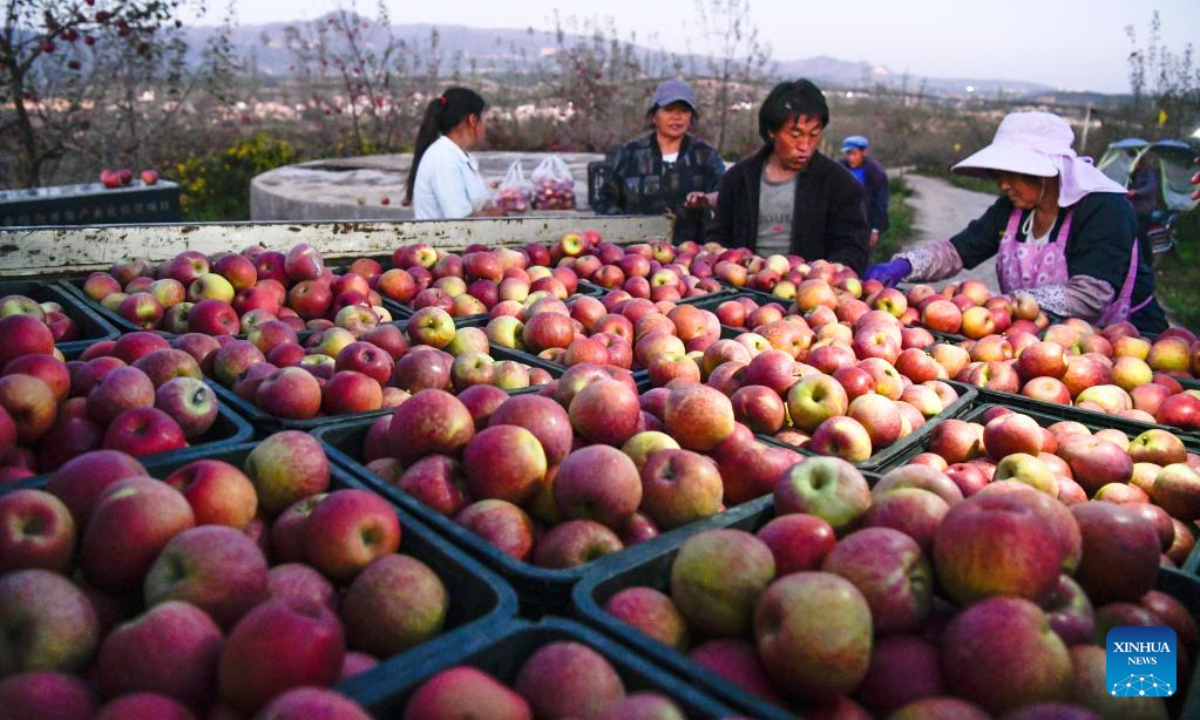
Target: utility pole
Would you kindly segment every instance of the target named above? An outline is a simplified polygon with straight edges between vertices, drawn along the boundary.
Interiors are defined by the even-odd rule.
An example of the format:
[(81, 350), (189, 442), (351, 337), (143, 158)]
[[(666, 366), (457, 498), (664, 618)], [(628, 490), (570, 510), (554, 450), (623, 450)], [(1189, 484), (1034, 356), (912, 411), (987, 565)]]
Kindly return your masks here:
[(1092, 104), (1090, 101), (1086, 107), (1083, 129), (1079, 152), (1082, 156), (1086, 151), (1092, 111)]

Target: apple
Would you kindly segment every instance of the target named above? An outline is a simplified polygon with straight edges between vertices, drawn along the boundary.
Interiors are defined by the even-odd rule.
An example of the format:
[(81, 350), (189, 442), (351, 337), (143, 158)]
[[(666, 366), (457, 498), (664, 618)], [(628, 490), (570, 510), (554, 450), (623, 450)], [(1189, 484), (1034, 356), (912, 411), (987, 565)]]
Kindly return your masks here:
[(319, 442), (306, 433), (298, 431), (283, 431), (272, 435), (257, 444), (246, 459), (243, 470), (254, 485), (261, 510), (272, 517), (299, 500), (324, 491), (329, 487), (330, 470), (324, 451)]
[(364, 490), (346, 489), (334, 491), (318, 503), (305, 523), (304, 536), (305, 557), (310, 565), (335, 582), (349, 582), (376, 559), (394, 553), (400, 545), (401, 530), (397, 516), (390, 506), (379, 496)]
[(850, 404), (845, 390), (834, 378), (821, 374), (801, 378), (792, 385), (787, 394), (787, 406), (792, 425), (807, 432), (813, 432), (823, 423), (830, 418), (845, 415)]
[(162, 548), (175, 536), (194, 525), (194, 516), (186, 499), (176, 490), (158, 481), (143, 477), (133, 477), (114, 482), (100, 494), (82, 539), (79, 566), (88, 582), (101, 589), (116, 592), (140, 587), (143, 578)]
[(774, 491), (777, 514), (802, 513), (814, 515), (828, 522), (838, 533), (843, 534), (853, 528), (871, 506), (871, 492), (861, 472), (845, 461), (837, 458), (826, 457), (822, 458), (808, 458), (790, 468), (780, 479)]
[(898, 530), (876, 527), (860, 530), (842, 539), (828, 554), (822, 566), (823, 571), (837, 574), (851, 581), (862, 594), (871, 609), (874, 631), (879, 635), (914, 630), (925, 618), (931, 606), (933, 572), (916, 541)]
[(392, 444), (399, 460), (407, 465), (426, 455), (434, 453), (453, 454), (466, 445), (474, 435), (474, 420), (469, 411), (459, 400), (445, 391), (429, 389), (418, 392), (395, 409), (389, 430)]
[(534, 545), (532, 520), (521, 508), (505, 501), (492, 499), (479, 501), (467, 506), (455, 516), (454, 521), (473, 533), (483, 538), (499, 550), (520, 561), (527, 562), (532, 559)]
[(277, 370), (261, 382), (255, 394), (255, 402), (264, 411), (274, 416), (291, 419), (308, 419), (316, 416), (321, 409), (322, 399), (322, 390), (320, 384), (314, 375), (299, 367), (290, 367)]
[(1000, 715), (1014, 709), (1039, 702), (1064, 701), (1071, 697), (1072, 661), (1066, 646), (1050, 627), (1045, 614), (1038, 606), (1026, 599), (1014, 597), (994, 597), (973, 605), (957, 615), (946, 628), (942, 641), (944, 670), (948, 687), (954, 694), (977, 703), (991, 713)]
[(443, 628), (449, 604), (446, 588), (436, 574), (423, 562), (410, 556), (390, 554), (373, 562), (358, 575), (348, 589), (342, 602), (341, 610), (349, 646), (377, 657), (390, 657), (416, 646), (437, 635)]
[(1200, 518), (1200, 474), (1186, 464), (1178, 463), (1165, 466), (1155, 479), (1150, 491), (1152, 499), (1173, 517), (1183, 522), (1193, 522)]
[[(761, 594), (775, 578), (776, 572), (772, 553), (765, 543), (747, 532), (731, 529), (716, 529), (702, 532), (686, 540), (679, 548), (671, 568), (670, 581), (671, 596), (680, 612), (688, 621), (690, 627), (710, 637), (741, 637), (751, 629), (755, 607)], [(712, 566), (725, 568), (717, 582), (709, 579)]]
[(189, 377), (176, 377), (160, 386), (155, 394), (154, 406), (165, 413), (178, 424), (186, 439), (192, 440), (202, 437), (213, 425), (219, 412), (219, 403), (213, 390), (201, 380)]
[(68, 507), (54, 495), (38, 489), (21, 489), (0, 497), (0, 574), (25, 569), (41, 569), (64, 573), (68, 571), (75, 552), (77, 529)]
[(96, 613), (86, 595), (62, 575), (43, 569), (24, 569), (0, 575), (0, 629), (9, 639), (0, 650), (0, 674), (12, 682), (12, 677), (24, 672), (36, 671), (73, 672), (82, 671), (94, 654), (100, 639), (100, 629)]
[[(722, 509), (723, 488), (721, 475), (716, 464), (706, 457), (686, 450), (663, 449), (650, 455), (641, 471), (643, 492), (641, 509), (664, 529), (672, 529), (702, 518), (714, 515)], [(561, 472), (556, 484), (562, 482)]]
[[(552, 491), (555, 504), (567, 518), (594, 520), (612, 528), (620, 526), (643, 502), (643, 484), (637, 468), (629, 457), (621, 451), (601, 444), (575, 450), (563, 461), (554, 480)], [(678, 512), (686, 512), (688, 508), (680, 508)], [(663, 504), (671, 504), (667, 498)]]
[(534, 556), (534, 563), (541, 567), (553, 569), (566, 569), (580, 566), (604, 556), (618, 552), (624, 548), (620, 538), (609, 528), (591, 520), (570, 520), (553, 528), (539, 539)]
[(848, 417), (858, 421), (867, 432), (873, 449), (878, 450), (893, 444), (901, 436), (901, 415), (896, 403), (878, 394), (870, 393), (859, 397), (850, 403), (847, 413)]
[[(585, 387), (569, 400), (568, 411), (575, 432), (590, 441), (619, 447), (637, 432), (640, 418), (640, 407), (636, 390), (624, 382), (601, 378)], [(569, 376), (564, 375), (559, 387), (561, 394)], [(589, 369), (595, 366), (579, 365), (571, 370)]]
[(935, 536), (934, 562), (941, 585), (954, 600), (964, 605), (997, 595), (1011, 595), (1043, 602), (1052, 594), (1065, 559), (1064, 550), (1031, 499), (1019, 493), (994, 493), (976, 495), (953, 506), (940, 525)]
[(1075, 576), (1076, 581), (1086, 590), (1089, 598), (1098, 605), (1111, 602), (1134, 601), (1152, 588), (1158, 571), (1159, 539), (1153, 523), (1132, 508), (1105, 502), (1089, 502), (1071, 506), (1070, 511), (1078, 523), (1083, 543), (1083, 557)]
[[(610, 663), (594, 650), (576, 641), (558, 641), (543, 645), (524, 662), (513, 685), (517, 693), (528, 701), (528, 706), (533, 712), (524, 717), (601, 717), (625, 698), (625, 689), (621, 678)], [(495, 707), (525, 708), (512, 700)]]
[(864, 426), (856, 419), (846, 416), (834, 416), (820, 424), (813, 434), (809, 448), (818, 454), (837, 457), (849, 462), (858, 463), (866, 461), (872, 455), (872, 444), (870, 435)]
[(182, 428), (170, 415), (155, 407), (129, 409), (114, 418), (105, 432), (103, 444), (105, 449), (119, 450), (135, 456), (150, 455), (185, 448), (187, 444)]
[[(828, 697), (849, 692), (859, 685), (867, 673), (871, 652), (872, 617), (867, 601), (850, 581), (829, 572), (799, 572), (779, 579), (763, 592), (754, 611), (754, 634), (759, 656), (767, 673), (782, 690), (814, 697)], [(828, 623), (829, 616), (839, 618), (837, 623)]]
[(345, 651), (345, 639), (341, 625), (331, 611), (316, 601), (293, 597), (282, 597), (262, 603), (248, 614), (230, 634), (222, 650), (218, 666), (218, 694), (221, 701), (237, 711), (248, 714), (255, 713), (270, 700), (289, 688), (305, 685), (326, 686), (337, 680)]

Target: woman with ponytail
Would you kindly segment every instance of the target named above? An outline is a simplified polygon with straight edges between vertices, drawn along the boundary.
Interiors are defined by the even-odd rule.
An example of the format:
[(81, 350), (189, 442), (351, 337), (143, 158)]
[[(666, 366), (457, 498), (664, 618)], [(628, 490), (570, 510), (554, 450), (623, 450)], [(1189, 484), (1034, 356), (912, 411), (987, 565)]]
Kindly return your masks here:
[(406, 201), (413, 206), (416, 220), (441, 219), (459, 219), (475, 215), (502, 216), (504, 211), (490, 206), (491, 195), (480, 175), (477, 163), (467, 152), (483, 140), (485, 131), (483, 115), (486, 103), (476, 91), (460, 87), (451, 87), (429, 102), (417, 136), (412, 163), (406, 185)]

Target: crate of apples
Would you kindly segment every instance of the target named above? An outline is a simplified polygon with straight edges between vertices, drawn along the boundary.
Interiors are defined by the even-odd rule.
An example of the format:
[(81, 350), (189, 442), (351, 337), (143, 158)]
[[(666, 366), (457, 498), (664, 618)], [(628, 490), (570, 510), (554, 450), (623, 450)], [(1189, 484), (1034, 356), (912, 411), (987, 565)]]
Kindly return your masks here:
[(110, 272), (96, 272), (81, 280), (69, 281), (66, 286), (82, 297), (95, 302), (114, 323), (125, 330), (149, 330), (171, 335), (198, 333), (213, 335), (246, 335), (268, 320), (280, 320), (298, 331), (342, 327), (373, 326), (391, 321), (399, 306), (389, 306), (366, 278), (352, 271), (336, 276), (316, 249), (307, 244), (297, 244), (284, 253), (253, 246), (240, 253), (224, 253), (210, 258), (197, 251), (187, 251), (156, 266), (145, 259), (124, 260), (114, 265)]
[[(1177, 572), (1158, 569), (1164, 539), (1156, 522), (1136, 508), (1106, 501), (1068, 505), (1016, 479), (996, 480), (966, 496), (947, 475), (930, 466), (907, 466), (880, 477), (866, 475), (837, 458), (812, 458), (790, 469), (777, 483), (772, 505), (721, 527), (659, 543), (593, 574), (577, 586), (572, 596), (583, 618), (722, 701), (742, 703), (750, 717), (775, 718), (813, 715), (847, 717), (1167, 717), (1197, 699), (1195, 668), (1200, 583)], [(1118, 626), (1167, 626), (1178, 638), (1179, 686), (1143, 697), (1116, 697), (1106, 678), (1106, 635)]]
[(39, 485), (0, 495), (0, 625), (8, 639), (0, 655), (0, 706), (13, 718), (46, 717), (47, 704), (74, 717), (121, 718), (174, 717), (253, 717), (268, 706), (282, 717), (370, 718), (346, 697), (320, 689), (357, 675), (382, 684), (385, 662), (431, 642), (463, 643), (513, 616), (517, 603), (511, 590), (480, 565), (433, 536), (423, 525), (330, 466), (318, 441), (301, 432), (284, 432), (261, 441), (211, 452), (191, 451), (145, 463), (118, 451), (98, 451), (76, 457)]
[(419, 311), (407, 321), (406, 330), (391, 322), (360, 333), (338, 327), (310, 333), (302, 340), (292, 328), (279, 320), (267, 321), (243, 339), (229, 339), (224, 344), (209, 335), (190, 334), (174, 338), (174, 344), (195, 354), (207, 375), (220, 385), (218, 392), (230, 404), (251, 419), (260, 433), (286, 428), (310, 428), (352, 415), (383, 415), (424, 388), (463, 392), (478, 385), (502, 395), (551, 382), (553, 366), (533, 367), (490, 347), (486, 333), (480, 328), (456, 328), (453, 318), (442, 309), (430, 307)]
[(608, 718), (635, 718), (732, 717), (734, 710), (674, 678), (601, 635), (573, 621), (549, 617), (536, 624), (517, 621), (470, 644), (447, 647), (429, 662), (410, 667), (397, 664), (388, 684), (369, 687), (357, 678), (342, 685), (345, 690), (363, 699), (365, 708), (375, 716), (417, 720), (458, 717), (481, 718), (585, 717)]
[(202, 445), (214, 447), (220, 444), (248, 440), (253, 432), (249, 425), (220, 402), (213, 388), (204, 381), (199, 364), (191, 355), (170, 348), (165, 339), (147, 332), (98, 342), (69, 362), (49, 352), (32, 352), (5, 360), (0, 380), (0, 480), (18, 480), (53, 471), (80, 454), (99, 449), (119, 450), (135, 456), (157, 455)]
[(706, 382), (732, 398), (740, 421), (773, 440), (811, 453), (836, 456), (865, 467), (876, 467), (932, 428), (941, 418), (952, 416), (976, 395), (969, 386), (948, 383), (946, 373), (910, 367), (911, 353), (927, 339), (918, 331), (909, 332), (897, 316), (884, 310), (871, 310), (863, 304), (840, 320), (832, 307), (849, 308), (859, 301), (843, 290), (840, 294), (823, 280), (814, 280), (824, 299), (809, 316), (785, 315), (774, 302), (754, 309), (743, 321), (744, 307), (739, 300), (723, 301), (717, 310), (730, 322), (757, 323), (752, 330), (718, 340), (704, 351), (699, 361)]
[[(62, 353), (76, 353), (98, 340), (115, 338), (119, 333), (95, 311), (56, 284), (33, 281), (0, 282), (0, 336), (6, 339), (5, 355), (11, 357), (55, 347)], [(0, 360), (1, 369), (5, 360)]]
[(483, 318), (495, 307), (506, 302), (523, 302), (531, 295), (545, 292), (563, 300), (577, 291), (578, 277), (573, 270), (563, 267), (550, 268), (550, 253), (545, 246), (534, 244), (520, 250), (504, 247), (469, 246), (462, 254), (434, 248), (426, 244), (411, 244), (397, 248), (392, 257), (390, 269), (385, 269), (376, 261), (373, 269), (378, 275), (372, 281), (380, 294), (412, 311), (428, 307), (439, 307), (457, 318), (472, 319)]
[(1037, 411), (984, 404), (955, 419), (944, 421), (895, 463), (929, 464), (952, 479), (967, 497), (993, 479), (1013, 479), (1033, 485), (1068, 505), (1091, 500), (1133, 505), (1155, 520), (1164, 541), (1164, 565), (1194, 569), (1198, 559), (1191, 558), (1200, 510), (1200, 442), (1162, 429), (1141, 430), (1116, 422), (1080, 422)]
[(802, 458), (790, 449), (766, 446), (735, 420), (731, 400), (710, 387), (683, 381), (640, 395), (629, 371), (584, 363), (571, 368), (540, 393), (506, 398), (428, 390), (418, 393), (380, 420), (322, 428), (317, 432), (339, 459), (388, 496), (482, 558), (519, 589), (524, 604), (533, 612), (563, 612), (570, 586), (607, 557), (674, 528), (686, 527), (735, 505), (768, 495), (782, 472)]

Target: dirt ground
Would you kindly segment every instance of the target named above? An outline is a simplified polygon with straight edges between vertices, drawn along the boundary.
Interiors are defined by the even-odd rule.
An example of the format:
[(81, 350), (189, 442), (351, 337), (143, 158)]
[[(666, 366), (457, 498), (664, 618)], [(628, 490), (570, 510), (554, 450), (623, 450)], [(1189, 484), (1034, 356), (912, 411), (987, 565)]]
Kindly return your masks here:
[[(909, 174), (904, 178), (914, 193), (908, 201), (915, 211), (915, 244), (928, 240), (948, 238), (965, 228), (969, 222), (981, 216), (995, 200), (995, 196), (959, 188), (942, 179)], [(991, 259), (977, 267), (963, 272), (953, 278), (957, 282), (972, 278), (984, 281), (993, 292), (998, 292), (998, 283), (995, 270), (995, 260)]]

